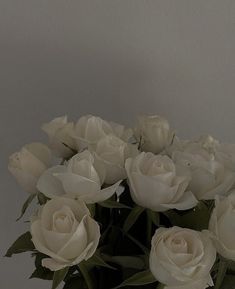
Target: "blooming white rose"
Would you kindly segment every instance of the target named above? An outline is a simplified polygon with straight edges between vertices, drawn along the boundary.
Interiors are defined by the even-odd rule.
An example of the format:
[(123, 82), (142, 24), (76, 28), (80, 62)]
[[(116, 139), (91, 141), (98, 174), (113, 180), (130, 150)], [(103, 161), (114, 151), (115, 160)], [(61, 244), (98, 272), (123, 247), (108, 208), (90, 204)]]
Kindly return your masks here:
[(31, 143), (26, 145), (18, 152), (12, 154), (9, 159), (8, 169), (13, 175), (16, 179), (18, 183), (22, 186), (25, 191), (32, 194), (37, 193), (36, 184), (39, 178), (43, 172), (47, 169), (50, 164), (51, 160), (51, 153), (49, 149), (46, 145), (39, 143)]
[(189, 186), (189, 188), (195, 195), (199, 200), (205, 200), (214, 199), (215, 195), (223, 195), (227, 194), (232, 187), (234, 183), (235, 178), (235, 174), (230, 170), (225, 167), (222, 163), (215, 159), (215, 154), (201, 145), (202, 144), (194, 142), (186, 144), (183, 151), (176, 151), (172, 153), (172, 158), (177, 165), (186, 170), (190, 171), (191, 179)]
[(116, 123), (112, 122), (108, 122), (99, 117), (94, 116), (90, 115), (86, 115), (86, 116), (81, 117), (78, 121), (75, 126), (75, 133), (74, 138), (75, 138), (77, 142), (77, 146), (81, 149), (89, 147), (93, 147), (99, 140), (107, 135), (112, 134), (117, 136), (126, 141), (132, 136), (132, 131), (128, 129), (125, 129), (125, 127)]
[(209, 230), (212, 234), (211, 235), (217, 250), (219, 254), (228, 259), (235, 261), (235, 190), (227, 197), (222, 197), (216, 196), (215, 207), (212, 213), (209, 224)]
[(148, 208), (154, 211), (164, 211), (171, 209), (185, 210), (193, 207), (197, 204), (197, 200), (191, 192), (186, 190), (190, 179), (186, 176), (178, 175), (177, 168), (168, 156), (156, 155), (149, 152), (147, 153), (143, 152), (136, 157), (127, 159), (126, 164), (126, 169), (130, 187), (131, 195), (135, 203), (143, 207)]
[(172, 141), (174, 134), (172, 130), (170, 128), (169, 124), (167, 120), (159, 116), (155, 115), (151, 116), (143, 116), (139, 117), (137, 127), (135, 131), (136, 139), (140, 139), (141, 145), (142, 150), (152, 152), (157, 154), (163, 151)]
[(74, 125), (72, 122), (68, 122), (67, 120), (67, 116), (62, 116), (64, 117), (59, 117), (54, 119), (50, 122), (43, 125), (42, 128), (47, 134), (49, 138), (49, 143), (51, 148), (55, 154), (56, 156), (64, 158), (70, 157), (73, 153), (73, 152), (76, 148), (76, 143), (73, 136), (74, 136)]
[(138, 150), (136, 145), (129, 144), (123, 141), (119, 138), (113, 135), (108, 135), (101, 139), (100, 139), (95, 147), (94, 152), (95, 164), (95, 168), (99, 171), (103, 171), (104, 176), (104, 182), (107, 184), (113, 184), (120, 180), (126, 179), (125, 162), (128, 157), (136, 156), (138, 154)]
[(149, 262), (151, 271), (157, 280), (166, 285), (165, 289), (203, 289), (213, 285), (213, 282), (210, 275), (210, 271), (216, 259), (216, 251), (206, 232), (199, 232), (189, 229), (177, 227), (173, 227), (171, 228), (159, 228), (155, 233), (152, 239), (152, 243)]
[(89, 211), (83, 202), (81, 202), (66, 198), (57, 198), (47, 202), (39, 211), (38, 217), (33, 218), (31, 225), (31, 230), (32, 240), (36, 249), (40, 252), (48, 256), (49, 257), (42, 260), (42, 266), (46, 267), (53, 271), (56, 271), (69, 266), (75, 265), (84, 260), (88, 260), (94, 253), (98, 245), (100, 236), (100, 231), (99, 226), (95, 220), (90, 217)]
[(53, 167), (44, 172), (40, 178), (37, 184), (37, 189), (51, 199), (57, 196), (65, 196), (73, 198), (77, 198), (86, 202), (87, 203), (92, 203), (101, 202), (111, 197), (115, 193), (118, 188), (121, 181), (117, 182), (113, 185), (107, 187), (103, 189), (101, 187), (104, 180), (102, 175), (98, 173), (94, 167), (94, 159), (91, 153), (87, 149), (81, 153), (79, 153), (74, 156), (68, 161), (66, 165), (61, 165)]

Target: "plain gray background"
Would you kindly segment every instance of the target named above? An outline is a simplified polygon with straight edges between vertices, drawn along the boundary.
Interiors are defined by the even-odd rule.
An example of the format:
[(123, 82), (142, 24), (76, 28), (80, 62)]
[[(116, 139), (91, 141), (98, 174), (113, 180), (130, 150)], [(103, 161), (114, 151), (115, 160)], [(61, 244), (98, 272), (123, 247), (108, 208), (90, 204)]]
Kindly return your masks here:
[[(57, 116), (67, 114), (76, 119), (83, 114), (90, 113), (127, 124), (132, 124), (139, 113), (156, 113), (167, 117), (181, 136), (189, 137), (203, 133), (210, 133), (222, 140), (235, 142), (235, 0), (157, 0), (153, 1), (135, 0), (109, 0), (105, 1), (73, 0), (0, 0), (0, 124), (1, 140), (0, 223), (0, 248), (2, 256), (17, 236), (26, 230), (27, 224), (14, 222), (27, 195), (20, 189), (7, 171), (8, 156), (27, 142), (45, 139), (40, 129), (41, 124)], [(38, 280), (26, 280), (33, 268), (31, 260), (27, 254), (8, 259), (0, 258), (0, 287), (5, 289), (20, 288), (50, 288), (50, 283)]]

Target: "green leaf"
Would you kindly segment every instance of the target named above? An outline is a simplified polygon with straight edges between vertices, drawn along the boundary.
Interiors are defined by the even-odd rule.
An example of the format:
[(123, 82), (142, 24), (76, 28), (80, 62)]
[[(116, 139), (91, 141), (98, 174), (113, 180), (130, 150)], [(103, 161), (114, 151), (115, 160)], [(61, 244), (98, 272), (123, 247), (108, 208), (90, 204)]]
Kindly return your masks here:
[(36, 194), (30, 194), (29, 196), (23, 205), (21, 212), (21, 215), (15, 220), (17, 221), (21, 219), (25, 213), (28, 207), (36, 196)]
[(53, 272), (50, 271), (50, 270), (43, 267), (38, 267), (40, 268), (36, 268), (35, 270), (29, 278), (29, 279), (36, 278), (46, 280), (52, 280), (53, 278)]
[(233, 275), (226, 275), (223, 282), (221, 287), (219, 288), (222, 289), (235, 289), (235, 276)]
[(157, 282), (155, 278), (149, 270), (145, 270), (147, 271), (143, 271), (136, 274), (127, 279), (122, 283), (113, 289), (115, 289), (120, 288), (126, 286), (138, 286), (150, 284), (156, 282)]
[(106, 200), (106, 201), (98, 203), (101, 206), (107, 208), (111, 208), (126, 209), (131, 209), (130, 207), (124, 204), (114, 201), (110, 200)]
[(88, 288), (89, 289), (94, 289), (94, 283), (95, 283), (92, 278), (84, 261), (80, 263), (79, 264), (78, 266), (81, 273), (85, 281)]
[(46, 203), (49, 199), (50, 201), (50, 199), (46, 197), (43, 193), (39, 192), (37, 195), (40, 206), (41, 205), (47, 204)]
[(47, 256), (45, 255), (40, 253), (36, 253), (35, 264), (36, 269), (35, 270), (30, 277), (30, 279), (33, 278), (37, 278), (45, 280), (53, 280), (53, 272), (46, 268), (41, 265), (42, 263), (42, 259), (47, 258)]
[(8, 250), (5, 256), (7, 257), (11, 257), (14, 254), (18, 254), (23, 252), (32, 251), (35, 249), (34, 246), (33, 242), (31, 240), (31, 236), (30, 232), (26, 232), (17, 239)]
[(60, 270), (54, 272), (53, 280), (52, 289), (56, 289), (59, 285), (64, 279), (67, 273), (69, 268), (67, 267), (65, 268), (64, 268)]
[(123, 230), (126, 232), (128, 232), (130, 229), (135, 223), (139, 217), (143, 212), (145, 209), (139, 206), (135, 206), (127, 217), (125, 221), (123, 226)]
[(100, 267), (104, 267), (114, 270), (115, 270), (117, 269), (113, 267), (106, 263), (98, 253), (95, 253), (90, 259), (86, 261), (86, 265), (87, 264)]

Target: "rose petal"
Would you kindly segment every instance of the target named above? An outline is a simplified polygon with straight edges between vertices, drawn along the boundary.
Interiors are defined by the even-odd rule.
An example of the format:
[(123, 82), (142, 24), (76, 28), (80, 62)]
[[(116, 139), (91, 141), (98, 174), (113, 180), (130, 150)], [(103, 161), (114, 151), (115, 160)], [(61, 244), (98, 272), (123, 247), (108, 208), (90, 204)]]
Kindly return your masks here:
[(42, 174), (37, 183), (37, 189), (41, 192), (46, 196), (50, 198), (55, 198), (53, 197), (61, 196), (65, 194), (61, 181), (55, 176), (55, 174), (62, 173), (66, 172), (67, 171), (65, 166), (59, 165), (57, 166), (55, 166), (47, 170)]
[(87, 241), (88, 241), (86, 229), (84, 222), (84, 220), (88, 217), (86, 216), (85, 215), (74, 233), (69, 241), (63, 246), (57, 254), (63, 258), (67, 259), (67, 260), (76, 258), (78, 256), (83, 252), (87, 245)]

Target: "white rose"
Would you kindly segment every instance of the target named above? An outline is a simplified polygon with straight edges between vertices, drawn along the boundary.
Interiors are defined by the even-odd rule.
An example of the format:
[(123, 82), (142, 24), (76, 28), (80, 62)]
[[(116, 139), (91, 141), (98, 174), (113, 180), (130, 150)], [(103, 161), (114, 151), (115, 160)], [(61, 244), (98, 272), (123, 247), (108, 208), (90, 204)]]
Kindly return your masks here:
[(103, 176), (97, 172), (94, 166), (94, 159), (91, 153), (87, 150), (79, 153), (71, 158), (66, 165), (61, 165), (53, 167), (44, 172), (40, 178), (37, 184), (37, 189), (51, 199), (57, 196), (65, 196), (73, 198), (77, 198), (87, 203), (92, 203), (101, 202), (111, 197), (117, 190), (121, 181), (118, 182), (111, 186), (107, 187), (103, 189), (101, 187), (103, 183)]
[(107, 184), (113, 184), (118, 181), (126, 178), (125, 164), (126, 158), (134, 156), (138, 154), (138, 150), (135, 145), (129, 144), (123, 141), (119, 138), (113, 135), (108, 135), (98, 141), (94, 151), (95, 166), (98, 171), (103, 171), (104, 176), (104, 182)]
[(235, 144), (231, 144), (221, 143), (216, 152), (215, 156), (217, 160), (224, 164), (225, 167), (234, 172), (235, 172)]
[(130, 139), (132, 135), (132, 131), (127, 129), (123, 126), (113, 122), (108, 122), (99, 117), (94, 116), (90, 115), (86, 115), (86, 116), (81, 117), (78, 121), (75, 126), (75, 133), (74, 138), (75, 138), (77, 142), (77, 146), (81, 149), (92, 147), (97, 144), (99, 140), (107, 135), (112, 134), (117, 136), (126, 141)]
[(139, 117), (137, 127), (135, 131), (136, 138), (140, 140), (141, 145), (141, 149), (144, 151), (148, 151), (157, 154), (163, 151), (172, 141), (174, 134), (170, 128), (168, 121), (160, 116), (155, 115), (153, 116), (143, 116)]
[(76, 143), (74, 139), (74, 125), (72, 122), (68, 122), (67, 120), (67, 116), (62, 116), (64, 117), (59, 117), (54, 119), (50, 122), (43, 125), (42, 128), (47, 134), (49, 138), (49, 143), (51, 148), (54, 152), (56, 156), (64, 158), (70, 157), (73, 153), (73, 152), (76, 148)]
[(36, 184), (39, 178), (43, 172), (47, 169), (50, 164), (51, 160), (51, 153), (48, 147), (43, 144), (39, 143), (32, 143), (24, 146), (20, 151), (15, 153), (10, 156), (9, 160), (8, 169), (13, 175), (16, 179), (18, 183), (22, 186), (25, 191), (32, 194), (37, 193)]
[(199, 143), (193, 142), (195, 143), (189, 143), (185, 146), (183, 151), (177, 151), (172, 153), (172, 158), (177, 165), (186, 170), (190, 171), (191, 179), (189, 186), (189, 188), (195, 195), (199, 200), (203, 200), (214, 199), (215, 195), (224, 195), (230, 190), (234, 183), (235, 178), (235, 174), (230, 170), (226, 168), (223, 164), (215, 159), (215, 154), (211, 152), (211, 150), (206, 149)]
[(186, 190), (190, 179), (186, 176), (177, 175), (177, 169), (172, 161), (169, 157), (160, 155), (155, 155), (149, 152), (149, 153), (143, 152), (136, 157), (127, 159), (126, 164), (126, 169), (130, 187), (131, 195), (134, 201), (139, 205), (143, 207), (148, 208), (154, 211), (164, 211), (171, 209), (185, 210), (193, 207), (197, 204), (197, 200), (191, 192)]
[(210, 271), (216, 259), (216, 251), (206, 232), (198, 232), (190, 229), (186, 229), (178, 227), (174, 227), (170, 228), (161, 228), (156, 231), (152, 239), (152, 245), (150, 255), (150, 270), (157, 280), (166, 285), (165, 289), (203, 289), (213, 285), (213, 282), (210, 275)]
[(75, 265), (84, 260), (88, 260), (94, 253), (98, 245), (100, 236), (100, 231), (98, 223), (90, 217), (89, 211), (83, 202), (79, 202), (71, 199), (63, 198), (57, 198), (47, 202), (39, 211), (38, 216), (34, 218), (31, 224), (31, 230), (32, 240), (36, 249), (40, 252), (48, 256), (49, 257), (42, 260), (42, 266), (46, 267), (53, 271), (56, 271), (69, 266)]
[(235, 261), (235, 190), (227, 197), (222, 198), (218, 196), (215, 202), (215, 207), (212, 213), (209, 224), (209, 230), (212, 234), (211, 235), (217, 250), (219, 254), (228, 259)]

